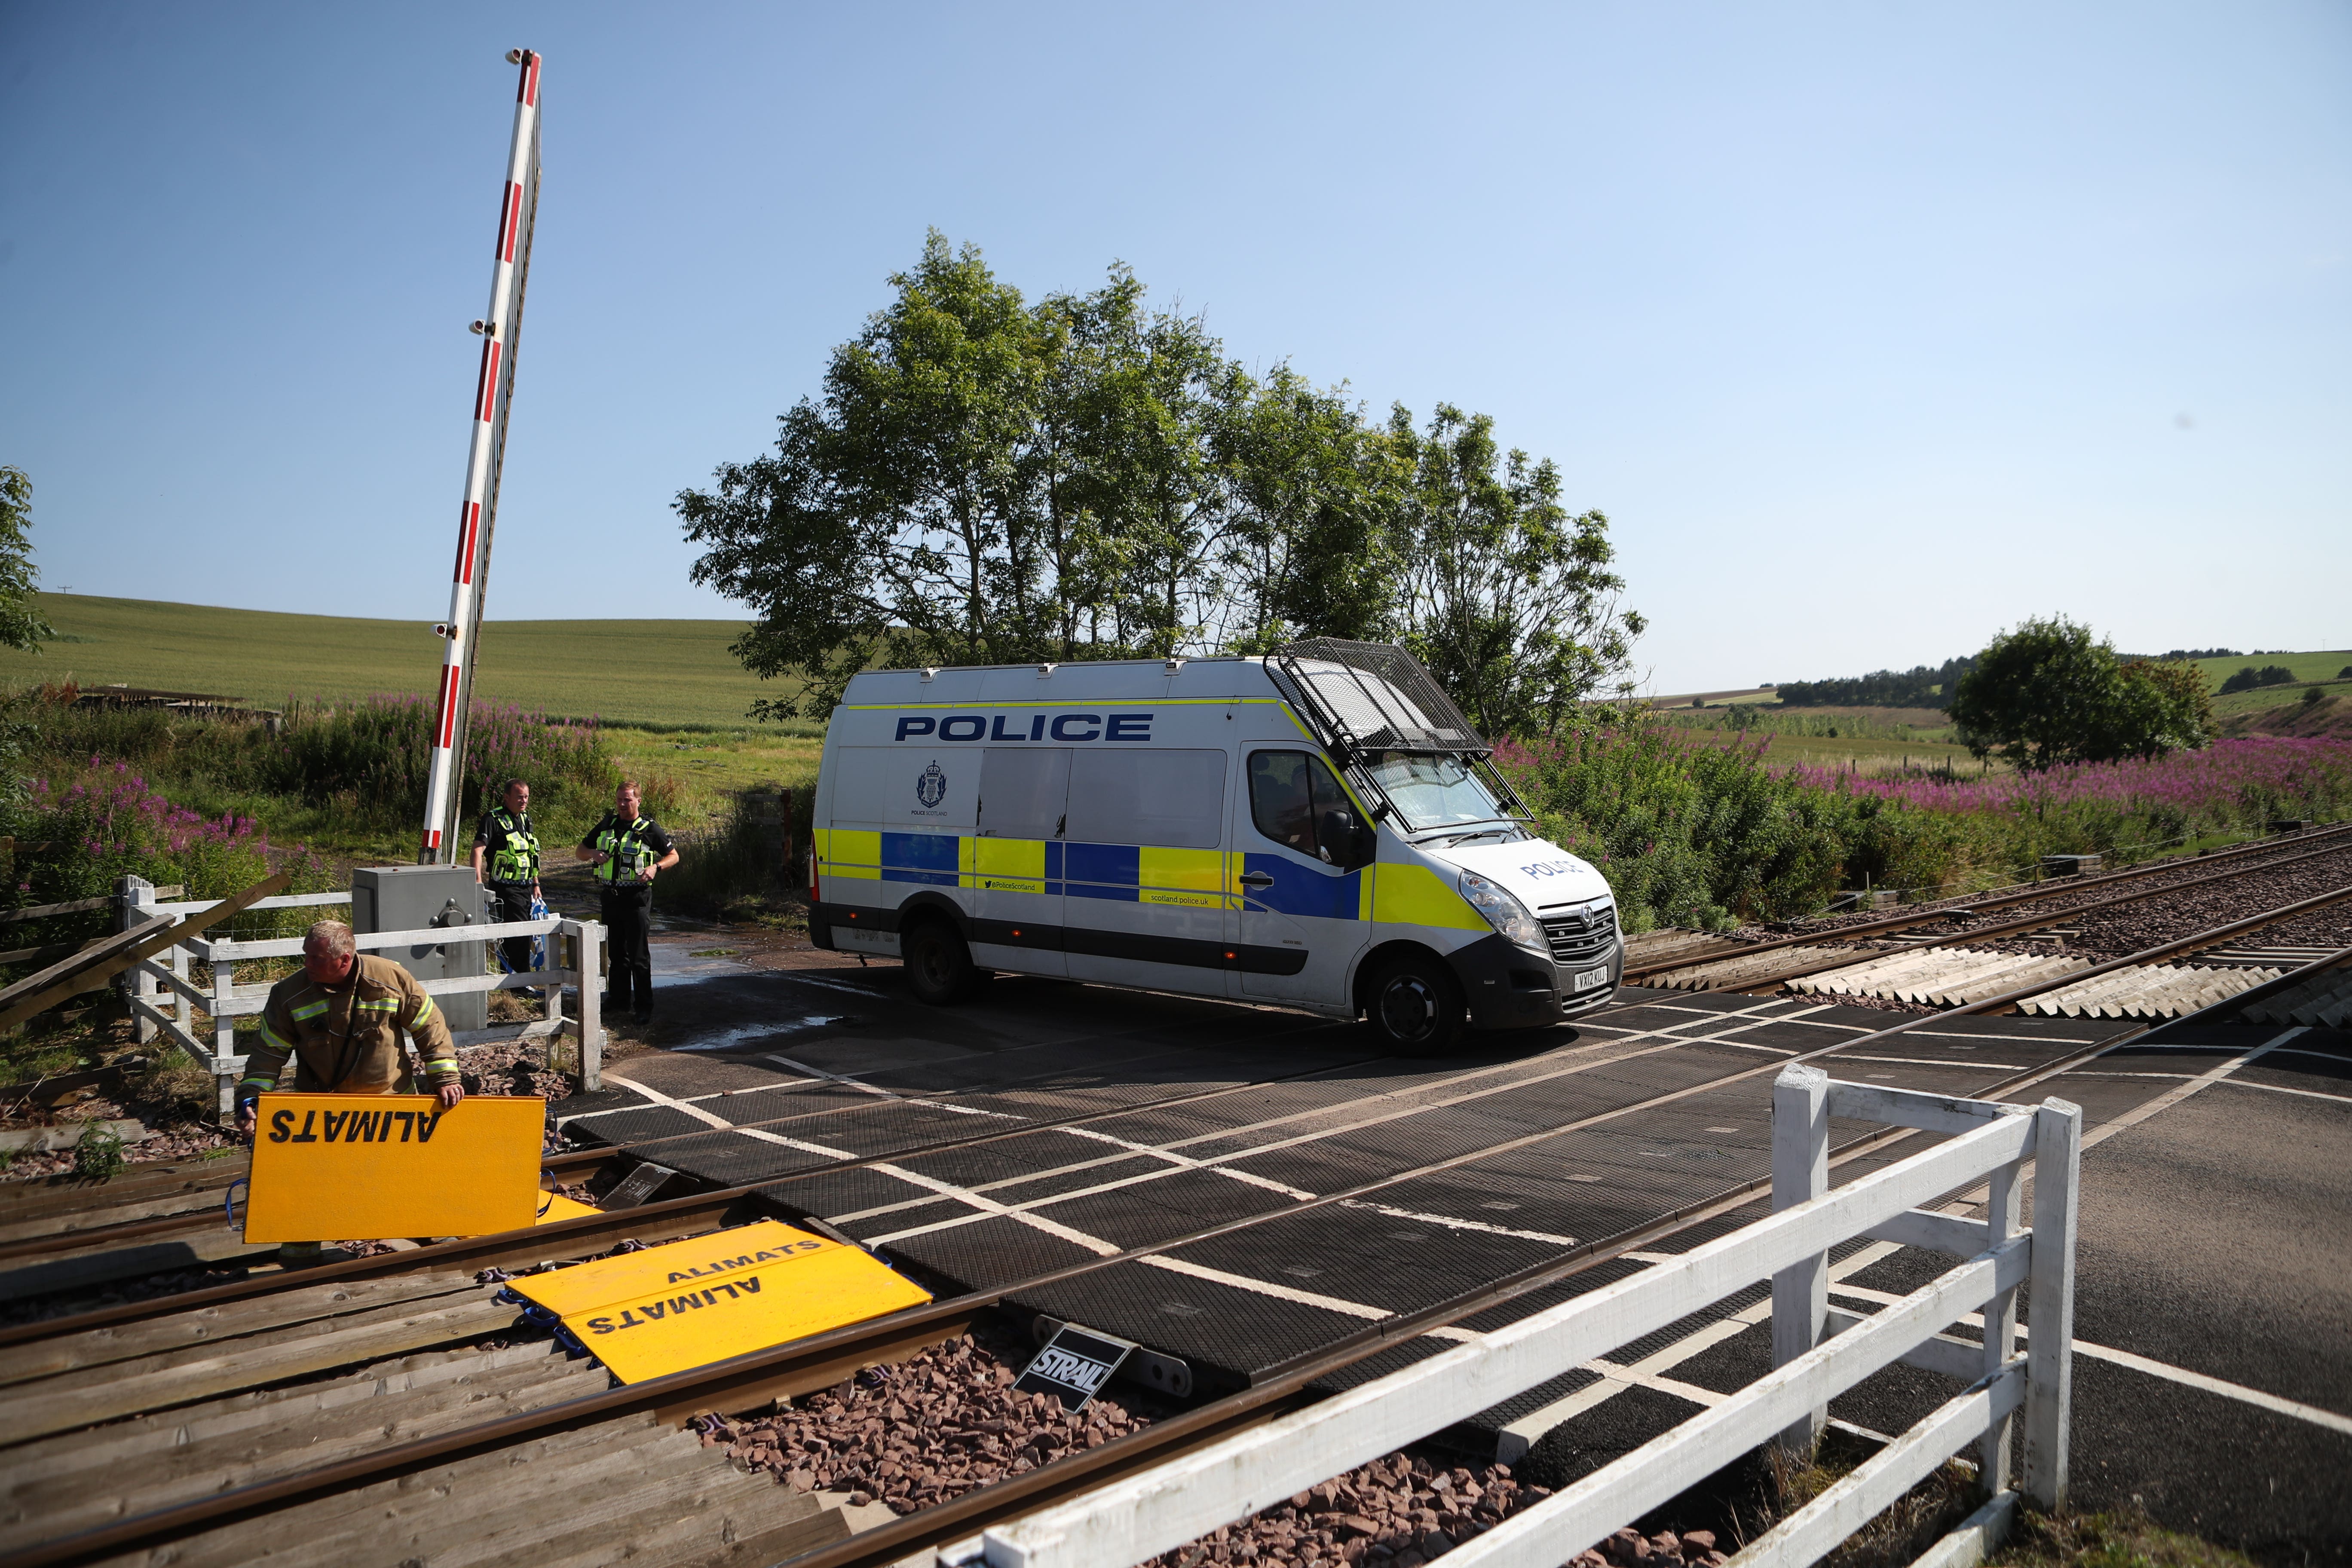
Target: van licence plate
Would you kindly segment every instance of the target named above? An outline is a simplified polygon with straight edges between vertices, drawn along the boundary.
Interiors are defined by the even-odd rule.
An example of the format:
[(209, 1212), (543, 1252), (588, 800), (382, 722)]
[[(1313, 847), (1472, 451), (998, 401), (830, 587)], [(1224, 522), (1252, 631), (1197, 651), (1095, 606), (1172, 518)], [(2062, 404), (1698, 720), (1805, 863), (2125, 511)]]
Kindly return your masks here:
[(1574, 976), (1571, 983), (1571, 994), (1580, 994), (1606, 985), (1608, 979), (1608, 971), (1604, 968), (1580, 973)]

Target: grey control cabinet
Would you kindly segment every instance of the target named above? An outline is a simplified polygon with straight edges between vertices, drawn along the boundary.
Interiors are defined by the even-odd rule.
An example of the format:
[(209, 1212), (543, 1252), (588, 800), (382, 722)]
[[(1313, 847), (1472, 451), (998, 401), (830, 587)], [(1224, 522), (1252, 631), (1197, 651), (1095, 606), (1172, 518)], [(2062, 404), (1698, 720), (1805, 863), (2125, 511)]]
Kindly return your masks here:
[[(475, 924), (484, 921), (484, 893), (469, 866), (410, 866), (354, 868), (352, 885), (352, 926), (360, 934)], [(477, 942), (377, 949), (379, 955), (398, 962), (419, 980), (450, 979), (484, 974), (487, 944)], [(462, 1032), (488, 1027), (487, 992), (437, 995), (434, 998), (450, 1030)]]

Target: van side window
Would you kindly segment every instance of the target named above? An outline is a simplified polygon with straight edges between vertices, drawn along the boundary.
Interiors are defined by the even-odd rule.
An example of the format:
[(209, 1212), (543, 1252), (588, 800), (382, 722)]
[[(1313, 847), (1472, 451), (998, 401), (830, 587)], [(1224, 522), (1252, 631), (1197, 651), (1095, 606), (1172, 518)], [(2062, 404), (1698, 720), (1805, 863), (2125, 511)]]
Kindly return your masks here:
[(1361, 861), (1360, 848), (1352, 835), (1342, 834), (1324, 842), (1327, 814), (1342, 811), (1352, 823), (1357, 809), (1321, 756), (1300, 751), (1253, 752), (1248, 769), (1253, 821), (1261, 836), (1306, 856), (1346, 868)]
[(1060, 831), (1067, 803), (1071, 752), (1068, 748), (989, 748), (983, 752), (980, 773), (978, 823), (980, 837), (1037, 840), (1055, 838)]
[(1072, 842), (1216, 849), (1223, 843), (1225, 776), (1230, 755), (1220, 749), (1080, 750), (1072, 753), (1067, 794), (1068, 812), (1066, 837)]

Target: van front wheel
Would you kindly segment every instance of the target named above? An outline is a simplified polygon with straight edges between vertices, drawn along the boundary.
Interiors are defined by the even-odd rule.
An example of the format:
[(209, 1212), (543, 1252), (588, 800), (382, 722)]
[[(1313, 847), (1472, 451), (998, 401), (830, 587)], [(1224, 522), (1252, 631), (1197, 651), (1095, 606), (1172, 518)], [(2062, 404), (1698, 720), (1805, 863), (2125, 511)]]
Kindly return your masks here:
[(902, 936), (901, 953), (911, 993), (917, 1000), (929, 1005), (945, 1005), (965, 1001), (978, 987), (980, 973), (973, 965), (967, 944), (954, 930), (942, 921), (930, 919)]
[(1374, 976), (1367, 993), (1367, 1018), (1376, 1037), (1390, 1055), (1434, 1056), (1452, 1049), (1463, 1033), (1466, 1013), (1457, 983), (1442, 963), (1431, 958), (1410, 956), (1390, 962)]

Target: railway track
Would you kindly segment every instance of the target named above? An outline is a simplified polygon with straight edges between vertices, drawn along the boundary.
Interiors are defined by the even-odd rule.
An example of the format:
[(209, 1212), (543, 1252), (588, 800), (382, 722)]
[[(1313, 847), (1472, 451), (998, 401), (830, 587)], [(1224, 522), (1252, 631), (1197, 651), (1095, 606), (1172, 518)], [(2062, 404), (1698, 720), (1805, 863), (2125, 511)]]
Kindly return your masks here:
[[(1667, 941), (1629, 959), (1626, 974), (1669, 989), (1768, 994), (1811, 978), (1853, 972), (1863, 986), (1799, 985), (1798, 990), (1822, 994), (1873, 994), (1921, 1002), (1974, 999), (2032, 980), (2074, 973), (2079, 983), (2095, 973), (2091, 965), (2055, 952), (2042, 956), (2003, 954), (1983, 947), (2083, 921), (2084, 917), (2290, 871), (2328, 869), (2313, 864), (2352, 853), (2352, 825), (2302, 834), (2190, 862), (2146, 867), (1956, 905), (1932, 906), (1897, 916), (1753, 943)], [(2181, 989), (2179, 1000), (2200, 1005), (2237, 986), (2214, 977)], [(1897, 951), (1846, 945), (1941, 926), (1959, 929), (1910, 938)], [(2161, 963), (2217, 945), (2192, 938), (2172, 945)], [(1935, 963), (1929, 954), (1964, 951), (1979, 962), (1958, 966)], [(2045, 906), (2018, 918), (1979, 923), (1987, 914), (2034, 904)], [(1906, 990), (1871, 983), (1908, 981), (1921, 982)], [(2214, 868), (2211, 862), (2225, 859), (2242, 862)]]
[[(2183, 863), (2168, 862), (1972, 900), (1964, 906), (1935, 906), (1817, 932), (1742, 944), (1697, 940), (1650, 959), (1636, 955), (1624, 971), (1628, 981), (1654, 979), (1672, 988), (1768, 994), (1793, 981), (1853, 969), (1885, 954), (1834, 943), (1883, 937), (2024, 905), (2058, 903), (2063, 907), (1912, 945), (1913, 966), (1918, 954), (2027, 934), (2102, 910), (2158, 899), (2179, 890), (2241, 879), (2352, 848), (2352, 824), (2303, 832)], [(15, 1203), (0, 1194), (0, 1300), (79, 1287), (92, 1287), (162, 1267), (159, 1254), (131, 1252), (222, 1234), (213, 1211), (247, 1167), (242, 1156), (212, 1163), (182, 1162), (140, 1194), (114, 1188), (98, 1199), (61, 1181)], [(1256, 1089), (1276, 1078), (1059, 1120), (1027, 1121), (992, 1135), (909, 1142), (849, 1164), (909, 1157), (1046, 1128), (1082, 1125), (1141, 1109), (1162, 1109)], [(542, 1164), (552, 1182), (588, 1180), (616, 1164), (659, 1159), (659, 1149), (701, 1136), (684, 1131), (551, 1155)], [(1971, 985), (1977, 996), (2046, 972), (2030, 965), (1989, 963), (1968, 975), (1931, 974), (1929, 984)], [(192, 1266), (229, 1260), (236, 1252), (224, 1242), (207, 1249), (226, 1256), (189, 1258)], [(2165, 882), (2118, 893), (2102, 890), (2158, 878)], [(2061, 962), (2045, 967), (2049, 974), (2084, 967)], [(1921, 988), (1918, 1000), (1942, 1000), (1946, 993)], [(1851, 994), (1850, 987), (1805, 987), (1830, 994)], [(2192, 984), (2184, 993), (2194, 1001), (2207, 1000)], [(80, 1268), (36, 1268), (79, 1259)]]
[[(1424, 1180), (1602, 1129), (1762, 1089), (1792, 1058), (1872, 1055), (1954, 1016), (2003, 1014), (2048, 987), (2032, 985), (1796, 1055), (1780, 1049), (1658, 1092), (1633, 1092), (1580, 1119), (1488, 1141), (1275, 1207), (943, 1299), (927, 1307), (655, 1382), (611, 1389), (537, 1345), (452, 1353), (446, 1344), (492, 1335), (513, 1315), (474, 1281), (474, 1271), (605, 1249), (621, 1239), (667, 1240), (771, 1212), (782, 1191), (839, 1173), (835, 1165), (547, 1226), (16, 1327), (0, 1335), (1, 1439), (10, 1456), (9, 1510), (0, 1546), (25, 1564), (107, 1562), (169, 1545), (173, 1563), (243, 1561), (262, 1552), (354, 1561), (504, 1562), (605, 1561), (625, 1542), (638, 1562), (772, 1562), (787, 1554), (813, 1568), (887, 1563), (1282, 1412), (1372, 1356), (1601, 1266), (1752, 1202), (1765, 1178), (1723, 1183), (1434, 1304), (1383, 1314), (1347, 1336), (1263, 1369), (1249, 1386), (1116, 1439), (840, 1542), (838, 1520), (788, 1489), (748, 1481), (675, 1426), (699, 1409), (739, 1410), (835, 1384), (861, 1366), (892, 1363), (967, 1329), (978, 1314), (1144, 1261), (1315, 1215), (1360, 1207)], [(1641, 1037), (1578, 1047), (1596, 1068), (1728, 1038), (1771, 1018), (1719, 1014), (1720, 1027), (1646, 1047)], [(2348, 887), (2112, 962), (2147, 962), (2352, 900)], [(2011, 1095), (2121, 1043), (2122, 1035), (1984, 1082), (1975, 1092)], [(491, 1510), (532, 1521), (521, 1535), (452, 1530)], [(116, 1467), (169, 1448), (172, 1460), (110, 1488)], [(1889, 1132), (1844, 1147), (1840, 1159), (1877, 1153), (1911, 1133)]]

